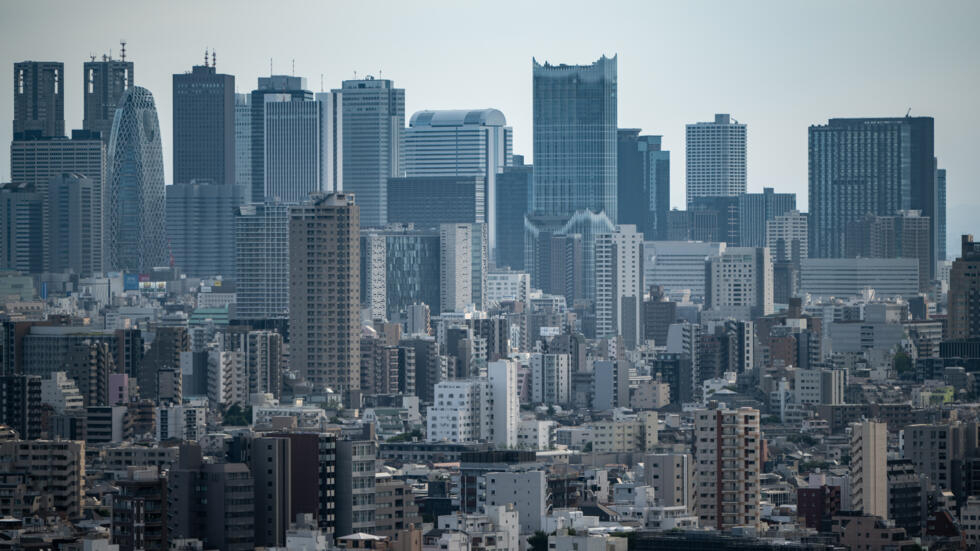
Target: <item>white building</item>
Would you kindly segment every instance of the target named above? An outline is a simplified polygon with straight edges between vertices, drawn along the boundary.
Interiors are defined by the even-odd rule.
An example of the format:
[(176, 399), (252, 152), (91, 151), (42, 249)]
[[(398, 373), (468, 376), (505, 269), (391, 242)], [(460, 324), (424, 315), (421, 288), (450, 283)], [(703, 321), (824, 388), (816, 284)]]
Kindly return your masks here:
[(274, 404), (254, 406), (252, 412), (252, 426), (270, 426), (276, 418), (295, 418), (297, 427), (303, 429), (321, 429), (328, 424), (328, 418), (325, 411), (322, 407), (313, 405), (304, 405), (302, 400), (297, 399), (292, 405), (282, 405)]
[(65, 372), (52, 372), (49, 377), (41, 380), (41, 400), (43, 404), (50, 405), (56, 413), (62, 414), (67, 410), (79, 410), (84, 407), (84, 402), (80, 392), (73, 379), (68, 378)]
[(626, 551), (628, 542), (626, 538), (618, 537), (605, 534), (585, 534), (577, 535), (550, 535), (548, 538), (548, 547), (549, 551)]
[(808, 258), (808, 219), (807, 215), (796, 210), (792, 210), (784, 214), (777, 216), (766, 222), (766, 235), (765, 246), (769, 248), (772, 258), (774, 262), (789, 261), (795, 258), (802, 259)]
[(557, 423), (549, 420), (524, 419), (519, 422), (518, 433), (518, 448), (540, 451), (547, 450), (554, 448)]
[(692, 299), (703, 297), (705, 293), (705, 263), (708, 258), (722, 254), (727, 248), (726, 243), (718, 243), (686, 241), (649, 241), (644, 243), (643, 261), (644, 279), (644, 289), (649, 289), (651, 285), (662, 285), (666, 293), (671, 295), (689, 291)]
[(596, 235), (595, 250), (595, 259), (596, 334), (599, 338), (620, 335), (624, 338), (627, 348), (632, 348), (642, 341), (642, 312), (644, 275), (643, 268), (643, 234), (637, 232), (635, 225), (619, 225), (614, 233)]
[(749, 320), (773, 313), (774, 309), (773, 294), (773, 268), (768, 248), (730, 247), (719, 255), (711, 257), (707, 260), (705, 290), (705, 307), (711, 311), (709, 315), (712, 319), (724, 319)]
[[(444, 532), (464, 534), (462, 551), (470, 549), (479, 549), (483, 551), (520, 551), (522, 547), (520, 541), (521, 528), (519, 522), (519, 513), (513, 505), (508, 504), (497, 506), (488, 506), (484, 508), (485, 514), (466, 514), (459, 512), (453, 514), (439, 516), (437, 520), (437, 528)], [(450, 545), (437, 548), (443, 550), (452, 549)]]
[(536, 403), (559, 405), (566, 405), (570, 402), (571, 382), (570, 356), (566, 354), (556, 354), (534, 353), (530, 355), (531, 387), (531, 402)]
[(403, 169), (406, 177), (427, 176), (483, 176), (485, 183), (486, 218), (489, 225), (489, 247), (491, 254), (496, 245), (496, 177), (506, 166), (512, 166), (512, 129), (507, 126), (503, 113), (495, 109), (445, 110), (416, 112), (410, 119), (408, 128), (403, 130)]
[(472, 226), (468, 224), (443, 224), (440, 228), (440, 292), (441, 312), (461, 312), (473, 302), (472, 273)]
[(234, 351), (222, 350), (220, 345), (212, 345), (208, 348), (208, 366), (207, 370), (208, 392), (208, 398), (212, 404), (229, 406), (236, 403), (243, 405), (248, 404), (249, 390), (248, 374), (245, 367), (244, 354), (240, 351)]
[(435, 386), (434, 403), (427, 410), (427, 440), (435, 442), (441, 441), (460, 442), (491, 442), (502, 447), (514, 448), (517, 444), (519, 409), (517, 386), (517, 367), (515, 363), (505, 360), (489, 363), (488, 368), (488, 377), (438, 382)]
[(499, 304), (505, 301), (513, 301), (526, 303), (531, 294), (530, 273), (506, 270), (490, 272), (487, 277), (486, 302)]
[(197, 440), (206, 434), (206, 416), (207, 408), (202, 406), (182, 405), (156, 407), (156, 414), (157, 419), (156, 434), (156, 441), (173, 440)]
[(547, 513), (549, 493), (545, 471), (536, 470), (520, 472), (493, 472), (485, 474), (486, 491), (483, 495), (484, 501), (481, 505), (489, 508), (513, 504), (519, 515), (520, 534), (530, 534), (541, 529), (542, 519)]
[(811, 299), (835, 297), (839, 298), (862, 297), (867, 289), (873, 289), (875, 297), (917, 296), (919, 292), (918, 259), (912, 258), (810, 258), (802, 261), (801, 272), (801, 292), (811, 295)]
[(498, 447), (514, 448), (517, 444), (518, 425), (520, 420), (520, 409), (518, 387), (517, 363), (506, 360), (491, 362), (488, 366), (488, 375), (492, 392), (493, 415), (492, 440)]
[(746, 193), (747, 178), (746, 171), (746, 125), (732, 120), (729, 114), (716, 114), (713, 122), (701, 122), (686, 125), (686, 173), (687, 205), (689, 209), (696, 197), (737, 196)]

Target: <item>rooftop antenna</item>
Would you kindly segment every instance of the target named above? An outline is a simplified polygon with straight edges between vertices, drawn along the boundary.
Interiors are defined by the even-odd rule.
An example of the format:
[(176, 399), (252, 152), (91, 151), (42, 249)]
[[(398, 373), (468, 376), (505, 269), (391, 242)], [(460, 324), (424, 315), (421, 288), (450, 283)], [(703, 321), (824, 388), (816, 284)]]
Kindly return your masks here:
[(207, 67), (208, 65), (208, 50), (206, 47), (204, 54), (204, 66)]
[(120, 41), (121, 47), (121, 60), (125, 62), (126, 53), (125, 49), (127, 43), (125, 39), (121, 39)]
[(270, 77), (272, 76), (273, 72), (273, 59), (274, 58), (270, 57)]
[(355, 69), (353, 72), (354, 76), (354, 80), (357, 80), (357, 72)]
[(293, 57), (291, 68), (292, 76), (295, 76), (295, 60)]
[(912, 107), (909, 107), (907, 112), (906, 114), (906, 118), (908, 118), (910, 114), (911, 108)]
[(90, 57), (91, 62), (95, 62), (96, 58), (96, 56), (90, 53), (89, 57)]
[(215, 50), (212, 50), (211, 55), (212, 53), (212, 60), (211, 64), (212, 68), (216, 68), (216, 54)]
[(381, 79), (382, 77), (382, 70), (379, 66), (378, 74), (378, 78)]
[(323, 73), (321, 73), (320, 78), (321, 89), (321, 93), (325, 92), (324, 91), (323, 78)]

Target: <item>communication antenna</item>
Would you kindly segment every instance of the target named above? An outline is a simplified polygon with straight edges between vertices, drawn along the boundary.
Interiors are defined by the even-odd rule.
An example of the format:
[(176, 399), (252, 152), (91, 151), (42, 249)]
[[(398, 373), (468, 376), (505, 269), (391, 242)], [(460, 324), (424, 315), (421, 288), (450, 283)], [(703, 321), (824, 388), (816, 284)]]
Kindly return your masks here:
[(378, 75), (379, 79), (383, 78), (382, 77), (382, 70), (379, 66)]
[(357, 72), (355, 69), (353, 72), (354, 78), (354, 80), (357, 80)]
[(325, 92), (324, 91), (324, 87), (323, 78), (324, 77), (323, 73), (321, 73), (320, 78), (321, 89), (321, 93)]
[(291, 68), (292, 74), (292, 76), (295, 76), (295, 60), (293, 57), (292, 62)]
[(206, 47), (204, 54), (204, 66), (207, 67), (208, 65), (208, 50)]
[(89, 55), (91, 62), (95, 62), (96, 58), (96, 56), (90, 53)]
[(127, 44), (126, 40), (121, 38), (120, 42), (121, 46), (121, 60), (125, 62), (126, 53), (125, 49)]
[(906, 114), (906, 118), (908, 118), (910, 114), (911, 108), (912, 107), (909, 107), (907, 112)]
[(212, 53), (212, 61), (211, 65), (213, 69), (214, 68), (216, 67), (216, 54), (215, 50), (212, 50), (211, 55)]
[(270, 57), (270, 77), (272, 76), (273, 72), (273, 58)]

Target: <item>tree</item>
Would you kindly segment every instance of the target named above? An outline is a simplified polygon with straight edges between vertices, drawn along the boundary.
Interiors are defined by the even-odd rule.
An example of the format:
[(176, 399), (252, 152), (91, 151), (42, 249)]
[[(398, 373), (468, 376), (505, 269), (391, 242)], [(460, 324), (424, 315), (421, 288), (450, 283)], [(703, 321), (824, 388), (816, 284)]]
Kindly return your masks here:
[(898, 375), (902, 376), (912, 371), (913, 367), (911, 359), (907, 353), (902, 349), (898, 349), (893, 358), (893, 366)]
[(530, 546), (530, 551), (548, 551), (548, 535), (544, 532), (539, 530), (527, 539)]
[(250, 405), (243, 409), (240, 404), (236, 403), (230, 406), (225, 412), (223, 418), (225, 425), (232, 426), (246, 426), (250, 425), (252, 417), (252, 409)]

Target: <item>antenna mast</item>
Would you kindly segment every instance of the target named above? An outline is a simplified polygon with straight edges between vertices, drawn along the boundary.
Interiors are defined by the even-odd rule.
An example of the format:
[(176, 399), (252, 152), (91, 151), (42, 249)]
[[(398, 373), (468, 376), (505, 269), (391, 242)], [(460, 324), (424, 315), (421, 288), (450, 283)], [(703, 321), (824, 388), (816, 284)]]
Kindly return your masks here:
[(127, 43), (125, 39), (121, 39), (120, 41), (121, 47), (121, 61), (125, 62), (126, 54), (125, 48), (126, 48)]

